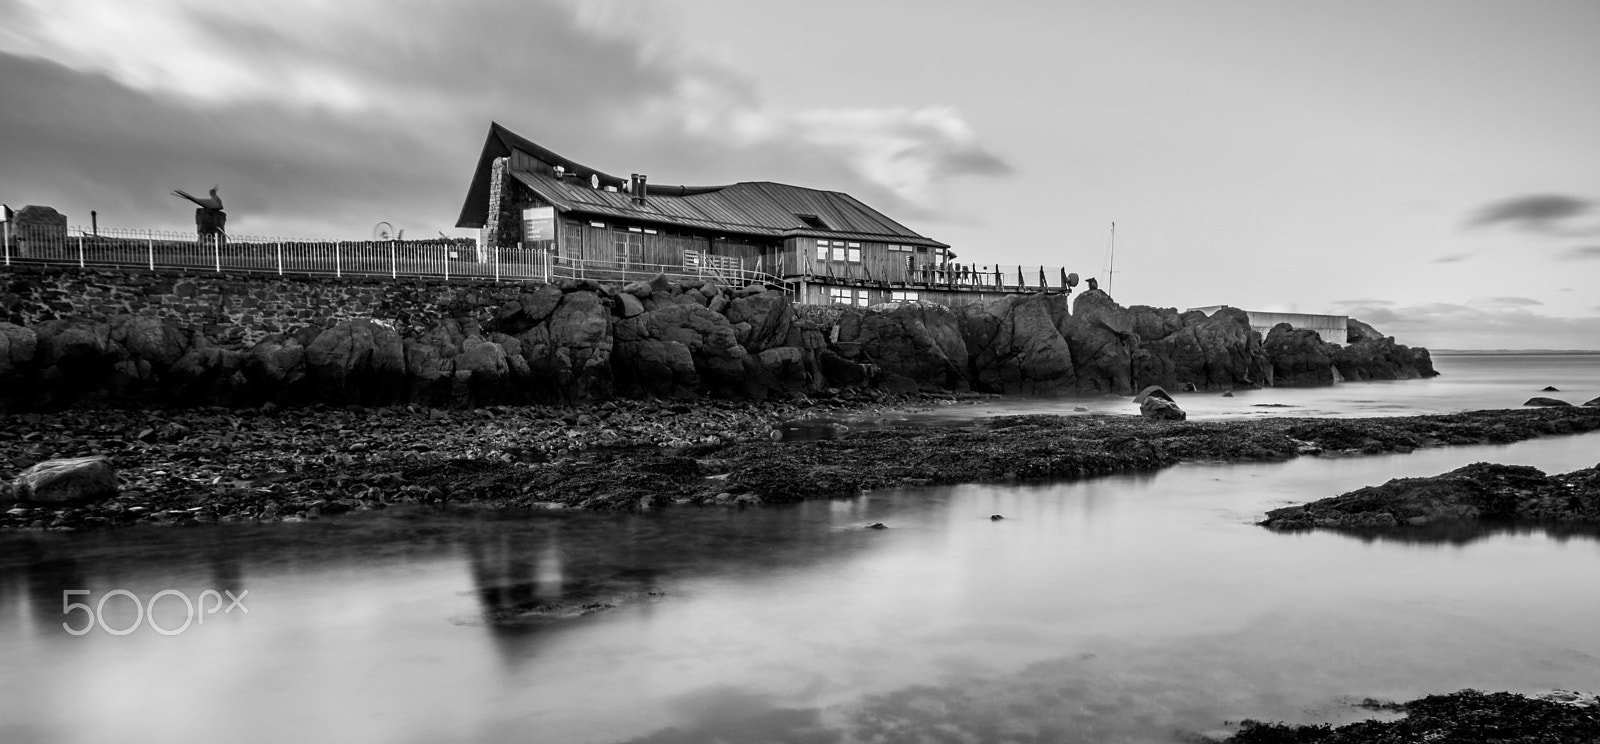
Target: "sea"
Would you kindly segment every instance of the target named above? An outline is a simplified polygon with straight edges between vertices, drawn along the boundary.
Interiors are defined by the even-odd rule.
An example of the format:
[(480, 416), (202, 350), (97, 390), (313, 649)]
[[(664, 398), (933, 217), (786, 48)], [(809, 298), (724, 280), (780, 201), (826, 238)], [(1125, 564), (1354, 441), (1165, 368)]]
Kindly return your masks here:
[[(1559, 473), (1600, 463), (1600, 432), (1499, 445), (1258, 464), (1197, 464), (1070, 483), (893, 489), (781, 508), (671, 508), (643, 514), (517, 513), (400, 509), (293, 524), (136, 528), (79, 534), (0, 533), (0, 742), (885, 742), (1184, 742), (1233, 732), (1241, 719), (1321, 724), (1390, 716), (1358, 705), (1472, 688), (1540, 694), (1562, 689), (1600, 694), (1600, 540), (1591, 532), (1539, 529), (1462, 529), (1394, 534), (1275, 533), (1255, 525), (1265, 511), (1403, 477), (1433, 475), (1478, 461), (1524, 464)], [(1192, 417), (1373, 416), (1515, 408), (1534, 395), (1584, 402), (1600, 395), (1600, 354), (1435, 355), (1438, 379), (1176, 396)], [(985, 400), (830, 423), (833, 429), (1029, 413), (1138, 415), (1128, 398)]]

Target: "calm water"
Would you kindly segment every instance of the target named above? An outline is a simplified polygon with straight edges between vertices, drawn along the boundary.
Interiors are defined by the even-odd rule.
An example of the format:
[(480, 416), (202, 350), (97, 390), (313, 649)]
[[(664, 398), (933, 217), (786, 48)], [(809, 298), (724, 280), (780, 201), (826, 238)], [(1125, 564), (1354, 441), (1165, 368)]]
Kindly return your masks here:
[[(1567, 355), (1537, 354), (1478, 355), (1440, 354), (1433, 356), (1441, 376), (1425, 380), (1347, 383), (1317, 388), (1276, 388), (1235, 391), (1233, 397), (1223, 397), (1221, 393), (1172, 393), (1193, 420), (1274, 416), (1367, 417), (1519, 407), (1532, 396), (1554, 397), (1578, 405), (1600, 396), (1600, 353)], [(959, 404), (941, 409), (842, 422), (854, 428), (903, 422), (960, 422), (974, 417), (1025, 413), (1074, 414), (1138, 414), (1130, 396), (1107, 395), (1099, 397), (1021, 397)], [(800, 427), (802, 435), (825, 433), (828, 429)], [(1547, 386), (1557, 387), (1561, 392), (1540, 392)]]
[[(1182, 466), (1156, 474), (1050, 486), (985, 486), (876, 492), (854, 500), (758, 510), (682, 509), (639, 515), (550, 514), (510, 517), (415, 510), (292, 525), (136, 529), (89, 535), (0, 535), (0, 742), (357, 741), (411, 742), (1170, 741), (1244, 717), (1305, 721), (1363, 718), (1345, 702), (1369, 696), (1399, 699), (1465, 687), (1535, 691), (1563, 688), (1600, 692), (1600, 539), (1535, 531), (1435, 534), (1404, 541), (1320, 533), (1280, 535), (1250, 525), (1264, 510), (1402, 476), (1433, 474), (1479, 460), (1529, 464), (1558, 473), (1600, 461), (1600, 434), (1356, 459), (1302, 459), (1281, 465)], [(249, 612), (218, 613), (170, 637), (143, 626), (128, 635), (70, 635), (85, 613), (62, 614), (64, 589), (87, 589), (90, 605), (119, 588), (147, 601), (168, 588), (195, 599), (207, 588), (242, 593)], [(1600, 391), (1600, 358), (1562, 378), (1543, 366), (1531, 383), (1441, 364), (1453, 383), (1503, 394), (1529, 386)], [(113, 595), (103, 619), (113, 630), (134, 624), (132, 602)], [(1444, 407), (1433, 381), (1361, 388), (1415, 390), (1410, 399)], [(153, 613), (165, 629), (183, 626), (185, 606), (169, 596)], [(1323, 406), (1343, 395), (1378, 400), (1378, 392), (1320, 392)], [(607, 612), (576, 617), (583, 604), (617, 605)], [(557, 617), (518, 612), (554, 603)]]

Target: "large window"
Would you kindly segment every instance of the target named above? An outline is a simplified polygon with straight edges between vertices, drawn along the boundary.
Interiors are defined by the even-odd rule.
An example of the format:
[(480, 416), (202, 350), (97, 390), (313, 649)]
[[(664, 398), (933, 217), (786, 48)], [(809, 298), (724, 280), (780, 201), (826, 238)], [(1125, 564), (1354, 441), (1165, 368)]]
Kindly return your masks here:
[(631, 228), (627, 232), (619, 230), (613, 232), (615, 253), (615, 262), (627, 265), (643, 263), (644, 243), (643, 235), (639, 228)]
[(891, 294), (891, 302), (899, 303), (906, 302), (917, 302), (920, 298), (920, 293), (916, 291), (893, 291)]
[(830, 299), (833, 304), (841, 304), (865, 307), (870, 305), (869, 290), (865, 289), (841, 288), (836, 288), (829, 289)]
[(862, 263), (862, 243), (856, 242), (817, 240), (817, 260), (854, 263)]

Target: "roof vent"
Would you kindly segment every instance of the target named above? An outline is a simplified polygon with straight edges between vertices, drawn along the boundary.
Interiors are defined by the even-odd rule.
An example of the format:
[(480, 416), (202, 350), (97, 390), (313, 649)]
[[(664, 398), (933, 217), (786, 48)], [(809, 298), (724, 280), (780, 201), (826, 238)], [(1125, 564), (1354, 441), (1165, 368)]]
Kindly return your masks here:
[(645, 174), (631, 174), (631, 178), (628, 190), (633, 195), (633, 199), (636, 203), (643, 204), (647, 201), (648, 196), (647, 179)]
[(796, 217), (807, 226), (815, 229), (826, 230), (830, 229), (826, 223), (815, 214), (795, 213)]
[(561, 165), (555, 165), (553, 171), (554, 169), (554, 174), (557, 179), (564, 177), (565, 173), (565, 167)]

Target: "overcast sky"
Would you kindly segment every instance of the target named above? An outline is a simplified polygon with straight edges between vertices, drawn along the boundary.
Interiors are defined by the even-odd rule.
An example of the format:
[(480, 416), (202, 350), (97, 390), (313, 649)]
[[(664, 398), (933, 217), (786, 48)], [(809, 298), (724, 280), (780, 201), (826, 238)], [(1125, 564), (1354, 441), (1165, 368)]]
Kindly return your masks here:
[(97, 209), (101, 226), (192, 230), (193, 206), (168, 195), (175, 187), (198, 193), (219, 183), (233, 233), (358, 239), (384, 220), (414, 236), (450, 233), (491, 120), (589, 166), (672, 185), (768, 180), (849, 192), (928, 236), (953, 244), (962, 261), (1062, 265), (1107, 284), (1109, 226), (1117, 223), (1115, 297), (1123, 303), (1181, 307), (1225, 303), (1252, 309), (1350, 313), (1409, 343), (1441, 348), (1600, 348), (1600, 1), (1108, 1), (674, 0), (632, 2), (349, 0), (340, 1), (0, 0), (0, 202), (54, 205), (78, 225)]

